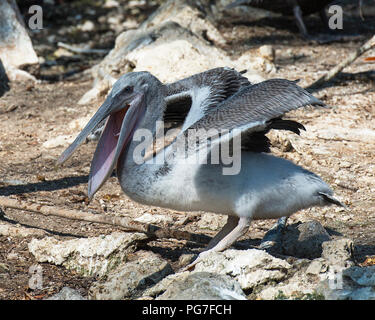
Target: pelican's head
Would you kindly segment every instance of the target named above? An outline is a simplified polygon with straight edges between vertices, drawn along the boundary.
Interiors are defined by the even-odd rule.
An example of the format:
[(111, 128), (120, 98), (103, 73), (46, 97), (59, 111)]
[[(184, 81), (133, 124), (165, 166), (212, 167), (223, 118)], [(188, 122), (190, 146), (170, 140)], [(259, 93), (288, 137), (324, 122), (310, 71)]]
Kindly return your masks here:
[(102, 120), (107, 119), (106, 124), (97, 146), (91, 165), (88, 188), (88, 195), (90, 199), (93, 196), (110, 176), (116, 164), (119, 157), (129, 144), (135, 131), (146, 114), (148, 110), (148, 105), (153, 96), (160, 90), (161, 82), (155, 77), (147, 72), (133, 72), (121, 76), (115, 83), (109, 95), (72, 144), (62, 153), (57, 162), (61, 164), (65, 162), (92, 131)]

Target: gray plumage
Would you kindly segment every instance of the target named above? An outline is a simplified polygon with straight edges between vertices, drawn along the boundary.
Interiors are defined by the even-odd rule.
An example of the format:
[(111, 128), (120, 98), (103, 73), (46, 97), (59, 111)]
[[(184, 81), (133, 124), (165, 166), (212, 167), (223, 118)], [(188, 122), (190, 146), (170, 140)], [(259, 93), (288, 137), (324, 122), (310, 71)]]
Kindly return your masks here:
[[(205, 116), (188, 128), (196, 130), (203, 129), (207, 131), (217, 128), (228, 131), (243, 127), (241, 141), (243, 150), (262, 152), (269, 152), (270, 143), (268, 138), (264, 135), (271, 129), (288, 130), (298, 134), (305, 128), (296, 121), (281, 119), (281, 116), (288, 112), (307, 105), (320, 106), (325, 106), (324, 103), (296, 84), (295, 82), (283, 79), (272, 79), (260, 83), (243, 87), (233, 95), (219, 104), (215, 107), (210, 109)], [(188, 135), (188, 129), (184, 132)]]

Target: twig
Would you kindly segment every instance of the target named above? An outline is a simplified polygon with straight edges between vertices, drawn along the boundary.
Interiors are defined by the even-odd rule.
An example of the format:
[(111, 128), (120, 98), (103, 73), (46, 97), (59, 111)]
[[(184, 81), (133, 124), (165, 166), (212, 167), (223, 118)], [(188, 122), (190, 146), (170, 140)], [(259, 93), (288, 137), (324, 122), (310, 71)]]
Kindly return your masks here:
[(361, 18), (364, 22), (364, 19), (365, 21), (362, 8), (363, 4), (363, 0), (359, 0), (359, 14)]
[(325, 83), (329, 81), (333, 78), (345, 68), (358, 58), (360, 56), (364, 53), (371, 49), (375, 47), (375, 34), (371, 39), (364, 43), (361, 47), (357, 48), (355, 52), (352, 53), (343, 61), (327, 72), (327, 74), (323, 76), (306, 88), (308, 90), (313, 91), (317, 89), (323, 85)]
[(110, 51), (109, 50), (103, 49), (86, 49), (74, 47), (70, 45), (66, 44), (62, 42), (58, 42), (58, 47), (61, 47), (70, 51), (74, 53), (85, 54), (106, 54)]
[(147, 224), (135, 221), (127, 217), (118, 217), (99, 214), (93, 214), (76, 210), (58, 208), (40, 204), (30, 203), (23, 201), (0, 196), (0, 206), (20, 210), (31, 212), (48, 216), (54, 216), (61, 217), (73, 220), (77, 220), (111, 225), (124, 228), (129, 231), (141, 232), (146, 234), (151, 238), (174, 238), (180, 240), (186, 240), (204, 244), (208, 243), (210, 237), (203, 235), (195, 234), (184, 231), (180, 231), (175, 229), (159, 227), (151, 224)]

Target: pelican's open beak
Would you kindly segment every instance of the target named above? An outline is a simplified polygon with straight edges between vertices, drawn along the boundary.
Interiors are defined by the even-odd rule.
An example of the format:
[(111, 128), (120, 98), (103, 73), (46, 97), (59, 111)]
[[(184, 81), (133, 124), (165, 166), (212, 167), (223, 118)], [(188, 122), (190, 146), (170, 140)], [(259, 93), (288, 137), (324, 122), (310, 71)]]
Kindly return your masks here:
[(101, 121), (107, 118), (106, 124), (99, 141), (91, 164), (88, 187), (88, 196), (90, 200), (112, 173), (119, 157), (131, 140), (135, 130), (146, 111), (146, 106), (143, 92), (133, 92), (126, 100), (130, 102), (122, 102), (110, 95), (107, 98), (74, 141), (62, 154), (57, 161), (58, 165), (64, 163), (85, 140), (86, 138)]

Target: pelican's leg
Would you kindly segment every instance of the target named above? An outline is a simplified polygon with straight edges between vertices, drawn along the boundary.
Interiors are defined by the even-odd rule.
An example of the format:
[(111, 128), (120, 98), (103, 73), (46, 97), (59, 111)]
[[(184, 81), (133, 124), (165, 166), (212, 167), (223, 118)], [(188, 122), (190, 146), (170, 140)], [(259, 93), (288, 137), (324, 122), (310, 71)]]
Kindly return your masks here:
[(216, 234), (210, 241), (207, 246), (204, 250), (205, 251), (209, 250), (216, 246), (218, 242), (219, 242), (226, 236), (237, 226), (239, 221), (239, 217), (235, 216), (228, 216), (227, 222), (221, 230), (221, 231)]
[(308, 35), (307, 29), (304, 23), (302, 16), (302, 11), (299, 5), (295, 2), (295, 4), (293, 8), (293, 10), (297, 25), (302, 36), (307, 39), (309, 38), (309, 33)]
[(282, 233), (285, 228), (287, 221), (288, 217), (281, 217), (276, 223), (265, 235), (261, 242), (260, 246), (259, 244), (259, 249), (265, 250), (270, 251), (268, 250), (276, 249), (281, 245), (281, 241)]
[[(239, 217), (237, 225), (233, 229), (228, 232), (229, 228), (225, 230), (228, 233), (223, 237), (224, 231), (221, 235), (221, 239), (212, 247), (200, 253), (198, 257), (193, 262), (182, 270), (187, 270), (191, 269), (200, 261), (211, 252), (219, 252), (224, 250), (228, 248), (240, 237), (246, 232), (250, 225), (251, 218), (245, 217)], [(211, 240), (213, 240), (217, 237), (213, 237), (215, 238)], [(230, 220), (233, 221), (235, 220)]]

